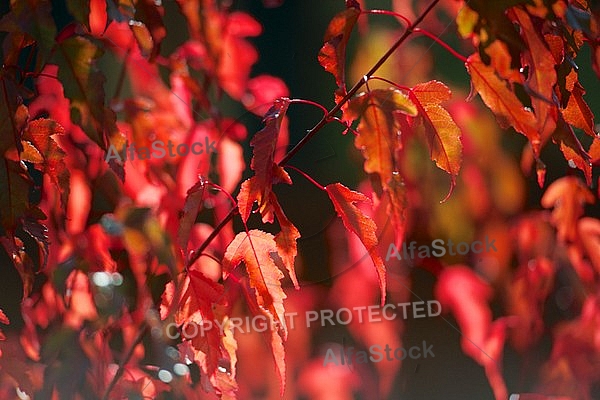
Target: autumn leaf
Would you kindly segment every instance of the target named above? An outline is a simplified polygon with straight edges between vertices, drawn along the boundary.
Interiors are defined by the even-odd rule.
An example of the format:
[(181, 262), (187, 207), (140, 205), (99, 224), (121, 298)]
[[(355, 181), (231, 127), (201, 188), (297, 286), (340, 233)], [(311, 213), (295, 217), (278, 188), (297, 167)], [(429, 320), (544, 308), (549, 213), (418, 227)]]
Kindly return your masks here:
[(275, 242), (279, 251), (277, 253), (281, 258), (285, 266), (296, 289), (299, 289), (299, 286), (295, 271), (295, 260), (297, 253), (297, 239), (301, 237), (300, 233), (293, 223), (288, 219), (280, 205), (274, 193), (271, 193), (271, 203), (281, 229), (281, 230), (275, 237)]
[(33, 184), (25, 168), (22, 163), (5, 159), (0, 168), (0, 182), (4, 190), (0, 190), (0, 220), (4, 229), (10, 231), (14, 231), (19, 221), (26, 213), (29, 208), (29, 204), (28, 197), (30, 188)]
[(27, 152), (23, 153), (22, 159), (36, 164), (41, 164), (45, 173), (49, 176), (59, 191), (62, 206), (65, 210), (70, 190), (69, 185), (70, 174), (64, 162), (65, 153), (58, 145), (52, 136), (64, 134), (64, 129), (55, 121), (48, 119), (39, 119), (30, 122), (26, 128), (22, 139), (31, 143), (37, 151), (41, 159), (36, 159), (37, 154), (27, 158)]
[(52, 61), (58, 65), (58, 78), (63, 84), (65, 96), (70, 100), (71, 118), (74, 123), (80, 126), (87, 135), (91, 139), (103, 149), (107, 150), (106, 138), (117, 134), (116, 119), (114, 112), (105, 106), (105, 95), (103, 86), (106, 79), (94, 63), (101, 57), (103, 51), (88, 39), (78, 36), (65, 39), (58, 44)]
[(578, 178), (571, 176), (566, 176), (558, 179), (550, 185), (544, 194), (541, 200), (541, 205), (545, 208), (555, 208), (552, 212), (552, 222), (558, 231), (558, 239), (563, 242), (572, 242), (576, 239), (577, 231), (577, 221), (583, 215), (585, 203), (594, 203), (595, 199), (592, 193), (582, 183)]
[(287, 297), (282, 289), (280, 280), (284, 277), (283, 273), (278, 269), (271, 257), (271, 253), (277, 253), (277, 245), (272, 235), (258, 230), (251, 230), (247, 232), (240, 232), (228, 246), (223, 259), (223, 276), (225, 280), (236, 266), (244, 261), (250, 280), (250, 285), (256, 292), (256, 299), (259, 306), (270, 322), (275, 321), (274, 325), (278, 327), (278, 332), (271, 331), (271, 345), (281, 384), (282, 394), (285, 386), (285, 361), (280, 333), (284, 340), (287, 338), (287, 328), (285, 324), (283, 300)]
[(275, 153), (279, 132), (290, 102), (287, 98), (277, 99), (263, 120), (266, 125), (262, 130), (255, 134), (250, 143), (253, 148), (253, 156), (251, 162), (251, 168), (255, 171), (255, 176), (243, 182), (240, 192), (237, 197), (238, 205), (244, 223), (248, 220), (254, 202), (257, 202), (264, 222), (273, 222), (272, 212), (269, 202), (271, 190), (274, 183), (283, 182), (291, 184), (291, 179), (285, 170), (274, 162)]
[(339, 13), (331, 20), (324, 37), (324, 44), (320, 50), (318, 57), (318, 61), (324, 69), (334, 75), (338, 89), (336, 92), (336, 103), (346, 94), (345, 75), (346, 47), (351, 34), (360, 14), (360, 9), (355, 7), (350, 7)]
[(360, 117), (358, 128), (359, 135), (355, 138), (355, 147), (362, 151), (365, 159), (364, 168), (365, 172), (379, 174), (382, 182), (386, 182), (392, 177), (392, 172), (397, 170), (394, 158), (394, 153), (400, 147), (399, 126), (395, 119), (394, 114), (398, 112), (413, 116), (417, 115), (417, 108), (409, 98), (398, 90), (391, 89), (387, 90), (378, 89), (367, 93), (362, 93), (353, 99), (350, 103), (347, 110), (344, 114), (344, 120), (349, 122)]
[[(213, 310), (213, 305), (221, 303), (224, 299), (223, 296), (224, 290), (223, 286), (209, 279), (199, 271), (191, 269), (186, 276), (185, 280), (181, 289), (181, 297), (179, 300), (179, 306), (175, 315), (175, 320), (178, 325), (193, 323), (198, 324), (198, 328), (202, 333), (194, 336), (191, 340), (192, 345), (196, 351), (200, 351), (206, 355), (206, 368), (205, 372), (210, 376), (216, 373), (220, 356), (221, 339), (221, 335)], [(209, 321), (212, 325), (212, 329), (202, 329), (203, 321)]]
[(581, 129), (587, 134), (596, 138), (596, 134), (593, 114), (583, 97), (585, 93), (583, 86), (579, 83), (578, 74), (574, 68), (566, 78), (566, 88), (570, 93), (566, 108), (562, 109), (562, 114), (566, 122), (575, 127)]
[(386, 273), (385, 266), (378, 252), (378, 240), (376, 234), (377, 227), (375, 223), (372, 219), (361, 212), (353, 203), (368, 201), (369, 203), (369, 198), (362, 193), (351, 190), (339, 183), (336, 183), (325, 186), (328, 195), (332, 202), (337, 213), (342, 219), (344, 226), (353, 233), (357, 235), (367, 250), (373, 262), (376, 269), (379, 281), (381, 294), (381, 305), (385, 304), (386, 292)]
[[(539, 156), (540, 146), (540, 134), (537, 128), (537, 121), (534, 114), (530, 111), (526, 110), (517, 97), (495, 73), (493, 68), (485, 65), (481, 60), (479, 54), (475, 53), (468, 58), (466, 65), (467, 70), (471, 76), (472, 88), (471, 98), (478, 92), (486, 106), (500, 118), (501, 123), (503, 119), (517, 131), (527, 137), (531, 144), (536, 158)], [(506, 124), (500, 123), (505, 127)]]
[(553, 88), (557, 81), (553, 55), (546, 46), (544, 41), (534, 28), (529, 14), (525, 11), (514, 6), (508, 14), (514, 16), (514, 20), (521, 26), (521, 34), (528, 50), (523, 53), (523, 65), (528, 66), (529, 70), (526, 82), (527, 87), (533, 91), (531, 98), (532, 105), (535, 112), (538, 123), (538, 130), (541, 134), (553, 131), (556, 125), (556, 107), (552, 101), (553, 93)]
[(451, 98), (451, 90), (445, 85), (438, 81), (431, 81), (417, 85), (410, 90), (410, 99), (417, 106), (420, 118), (421, 118), (425, 127), (425, 132), (432, 159), (438, 167), (450, 174), (451, 178), (451, 188), (446, 198), (449, 197), (456, 183), (456, 179), (462, 162), (462, 155), (461, 132), (449, 113), (439, 104)]
[[(148, 32), (150, 36), (149, 46), (145, 46), (145, 52), (141, 51), (145, 55), (149, 55), (149, 59), (152, 61), (160, 52), (161, 44), (167, 33), (162, 20), (164, 10), (161, 4), (150, 0), (141, 0), (136, 2), (135, 15), (136, 20), (143, 23), (144, 27)], [(136, 23), (130, 24), (132, 31), (135, 26), (139, 26)], [(142, 49), (142, 44), (138, 41), (140, 45), (140, 49)]]
[(580, 169), (584, 174), (588, 185), (591, 185), (592, 179), (592, 170), (591, 157), (585, 150), (570, 125), (568, 125), (560, 115), (555, 130), (552, 135), (552, 139), (554, 143), (558, 144), (562, 152), (570, 167)]
[(244, 262), (250, 278), (250, 286), (256, 290), (256, 295), (259, 306), (270, 314), (270, 316), (278, 321), (284, 333), (286, 332), (284, 317), (283, 299), (287, 298), (281, 287), (280, 281), (285, 275), (278, 269), (271, 257), (272, 252), (277, 252), (277, 247), (273, 235), (257, 230), (251, 230), (247, 233), (241, 231), (228, 246), (223, 259), (223, 278), (226, 279), (236, 266)]
[(185, 256), (187, 252), (188, 242), (191, 230), (196, 220), (198, 214), (201, 210), (206, 188), (206, 183), (201, 176), (200, 180), (189, 189), (186, 197), (182, 215), (180, 221), (178, 232), (178, 242)]

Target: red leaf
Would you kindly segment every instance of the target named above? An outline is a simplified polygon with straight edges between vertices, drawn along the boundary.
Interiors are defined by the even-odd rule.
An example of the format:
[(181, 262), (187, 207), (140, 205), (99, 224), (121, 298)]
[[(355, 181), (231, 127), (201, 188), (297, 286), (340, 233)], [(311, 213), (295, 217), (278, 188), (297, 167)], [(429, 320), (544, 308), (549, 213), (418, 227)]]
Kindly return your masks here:
[(558, 231), (558, 239), (563, 242), (573, 242), (576, 238), (577, 221), (583, 215), (585, 203), (594, 203), (595, 199), (592, 193), (582, 183), (577, 177), (570, 176), (560, 178), (552, 183), (545, 192), (541, 200), (541, 205), (545, 208), (555, 207), (552, 213), (552, 221)]
[(385, 304), (386, 292), (386, 273), (385, 266), (378, 252), (378, 240), (376, 234), (377, 227), (375, 223), (372, 219), (361, 212), (353, 203), (367, 201), (370, 199), (360, 192), (353, 191), (338, 182), (325, 187), (337, 213), (341, 217), (345, 227), (357, 235), (369, 253), (377, 272), (380, 285), (381, 297), (381, 305)]
[(183, 210), (178, 231), (178, 238), (179, 244), (182, 249), (185, 257), (186, 256), (189, 237), (193, 226), (195, 224), (198, 213), (201, 211), (206, 187), (205, 180), (201, 177), (199, 181), (187, 191), (187, 196), (185, 200), (185, 204)]
[(274, 212), (281, 227), (281, 231), (275, 236), (275, 240), (277, 247), (279, 256), (281, 257), (285, 266), (296, 289), (299, 289), (299, 286), (295, 271), (295, 258), (297, 254), (297, 239), (301, 237), (300, 233), (284, 213), (274, 193), (271, 193), (270, 203), (272, 204)]
[(256, 300), (263, 313), (268, 319), (272, 326), (278, 326), (278, 332), (271, 331), (271, 345), (281, 384), (281, 394), (285, 387), (285, 362), (284, 351), (280, 335), (285, 339), (287, 338), (287, 328), (285, 324), (283, 300), (287, 297), (282, 289), (280, 280), (285, 276), (277, 267), (271, 257), (271, 253), (277, 253), (277, 245), (272, 235), (258, 230), (251, 230), (247, 233), (243, 232), (239, 233), (228, 247), (223, 258), (223, 273), (225, 279), (240, 262), (244, 262), (250, 279), (250, 285), (256, 292)]
[(248, 220), (253, 204), (256, 201), (264, 221), (273, 221), (272, 212), (269, 203), (273, 183), (284, 182), (291, 184), (291, 179), (284, 169), (275, 164), (274, 159), (280, 129), (289, 104), (289, 98), (277, 99), (266, 115), (264, 120), (266, 125), (262, 130), (255, 134), (250, 143), (253, 148), (253, 157), (251, 161), (251, 167), (255, 172), (255, 176), (245, 181), (242, 186), (237, 198), (239, 210), (244, 222)]
[(566, 88), (570, 93), (569, 99), (566, 108), (562, 110), (562, 115), (567, 122), (575, 127), (583, 130), (587, 134), (593, 137), (596, 137), (594, 119), (594, 115), (583, 98), (585, 91), (583, 87), (579, 82), (577, 72), (573, 69), (566, 78)]
[(471, 76), (472, 86), (471, 98), (475, 92), (479, 93), (484, 103), (500, 118), (501, 125), (506, 125), (502, 120), (506, 120), (514, 129), (527, 137), (531, 144), (536, 158), (539, 156), (540, 146), (540, 133), (537, 129), (537, 121), (534, 114), (530, 111), (526, 110), (517, 97), (496, 74), (493, 68), (485, 65), (481, 60), (479, 54), (475, 53), (469, 57), (466, 65), (467, 69)]
[(561, 116), (559, 116), (558, 122), (552, 136), (553, 141), (559, 145), (562, 152), (570, 167), (577, 167), (583, 172), (588, 185), (591, 185), (592, 175), (592, 167), (590, 155), (585, 151), (570, 125), (569, 126)]
[(184, 281), (179, 302), (179, 306), (175, 316), (176, 323), (181, 324), (193, 322), (201, 326), (204, 320), (210, 321), (212, 328), (204, 331), (191, 339), (192, 346), (206, 355), (205, 373), (211, 376), (216, 373), (220, 356), (221, 336), (213, 310), (213, 305), (222, 302), (224, 290), (223, 286), (207, 278), (200, 272), (196, 270), (190, 270)]
[(352, 31), (360, 14), (360, 8), (351, 7), (339, 13), (331, 20), (324, 37), (324, 44), (321, 49), (318, 56), (319, 62), (326, 71), (334, 75), (338, 89), (336, 92), (336, 102), (346, 94), (345, 75), (346, 47)]
[(51, 179), (56, 186), (60, 193), (61, 204), (63, 208), (66, 208), (69, 192), (69, 186), (70, 174), (65, 164), (64, 159), (66, 155), (64, 151), (58, 146), (52, 136), (64, 134), (64, 128), (54, 121), (49, 119), (40, 119), (29, 122), (24, 134), (23, 139), (31, 142), (41, 156), (41, 160), (36, 160), (33, 158), (28, 158), (25, 153), (21, 159), (29, 162), (42, 164), (45, 172)]
[(461, 132), (449, 113), (439, 104), (451, 98), (451, 90), (445, 85), (438, 81), (431, 81), (425, 83), (419, 84), (412, 88), (410, 92), (412, 101), (417, 107), (424, 124), (427, 141), (430, 149), (432, 161), (435, 161), (437, 166), (451, 175), (451, 188), (446, 198), (449, 197), (456, 183), (456, 177), (460, 169), (462, 161), (462, 153)]
[(266, 114), (276, 99), (289, 96), (289, 91), (285, 83), (279, 78), (267, 75), (260, 75), (249, 80), (247, 84), (247, 92), (242, 98), (242, 102), (248, 110), (257, 115), (262, 116)]

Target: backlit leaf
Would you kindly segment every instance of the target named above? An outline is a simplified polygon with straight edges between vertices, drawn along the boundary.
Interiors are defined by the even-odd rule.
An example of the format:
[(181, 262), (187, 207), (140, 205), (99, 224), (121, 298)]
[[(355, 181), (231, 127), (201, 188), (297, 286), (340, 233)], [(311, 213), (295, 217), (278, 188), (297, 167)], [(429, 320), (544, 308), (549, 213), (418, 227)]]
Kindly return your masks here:
[(271, 193), (271, 203), (281, 229), (281, 231), (275, 236), (275, 240), (278, 250), (278, 254), (282, 259), (285, 266), (296, 289), (299, 289), (298, 281), (296, 276), (294, 263), (297, 253), (297, 239), (301, 237), (300, 233), (293, 223), (288, 219), (277, 200), (274, 193)]
[(430, 81), (430, 82), (419, 84), (412, 88), (410, 92), (412, 101), (417, 107), (419, 111), (419, 115), (422, 119), (425, 127), (425, 132), (432, 159), (438, 167), (450, 174), (452, 183), (447, 197), (451, 194), (452, 190), (455, 185), (457, 176), (462, 162), (462, 155), (461, 132), (449, 113), (439, 103), (448, 100), (451, 96), (451, 92), (448, 87), (438, 81)]
[(183, 250), (185, 256), (187, 252), (188, 242), (191, 230), (196, 220), (198, 213), (201, 211), (206, 188), (206, 184), (202, 176), (199, 181), (187, 191), (187, 193), (178, 231), (178, 241), (180, 246)]
[(595, 132), (594, 116), (592, 112), (583, 97), (585, 91), (583, 87), (579, 82), (577, 72), (573, 69), (566, 78), (566, 88), (570, 93), (570, 94), (566, 108), (562, 110), (562, 114), (566, 122), (577, 128), (581, 129), (587, 134), (593, 137), (597, 136)]
[(254, 202), (257, 202), (264, 221), (273, 221), (272, 211), (268, 203), (273, 183), (284, 182), (291, 184), (291, 180), (288, 174), (274, 162), (275, 152), (280, 129), (289, 105), (289, 99), (283, 98), (275, 101), (274, 105), (267, 113), (264, 119), (266, 125), (262, 130), (255, 134), (250, 143), (253, 148), (253, 155), (250, 166), (256, 175), (243, 183), (237, 199), (241, 216), (244, 221), (248, 220)]
[(540, 145), (540, 134), (537, 128), (537, 121), (534, 114), (530, 111), (525, 109), (523, 105), (517, 97), (495, 73), (494, 69), (484, 64), (481, 60), (479, 54), (475, 53), (469, 57), (466, 65), (467, 69), (471, 76), (472, 88), (472, 97), (475, 92), (479, 94), (486, 105), (501, 119), (500, 122), (504, 119), (517, 131), (527, 137), (531, 144), (536, 157), (539, 157)]
[(353, 203), (359, 202), (370, 201), (368, 197), (361, 193), (351, 190), (339, 183), (334, 183), (325, 187), (337, 213), (341, 217), (345, 227), (357, 235), (367, 250), (373, 262), (376, 269), (379, 281), (381, 294), (381, 305), (385, 304), (386, 292), (386, 270), (382, 260), (378, 252), (378, 240), (376, 234), (377, 227), (374, 221), (369, 217), (360, 211)]
[(577, 221), (583, 215), (585, 203), (594, 203), (595, 197), (589, 190), (577, 177), (570, 176), (560, 178), (552, 183), (545, 192), (541, 200), (541, 205), (545, 208), (555, 208), (552, 212), (552, 221), (558, 231), (558, 239), (564, 242), (572, 242), (576, 239), (577, 231)]
[(339, 13), (331, 20), (324, 37), (324, 44), (321, 49), (318, 56), (318, 61), (324, 69), (334, 75), (338, 89), (336, 92), (336, 102), (346, 94), (345, 75), (346, 47), (352, 31), (360, 14), (360, 9), (354, 7), (350, 7)]

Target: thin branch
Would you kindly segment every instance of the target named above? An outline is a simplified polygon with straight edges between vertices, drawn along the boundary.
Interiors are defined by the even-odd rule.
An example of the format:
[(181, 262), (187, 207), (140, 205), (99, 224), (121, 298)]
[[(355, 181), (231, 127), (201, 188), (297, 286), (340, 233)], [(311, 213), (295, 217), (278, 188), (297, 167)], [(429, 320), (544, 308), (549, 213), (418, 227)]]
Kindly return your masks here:
[[(278, 164), (280, 166), (286, 165), (293, 156), (312, 139), (313, 136), (335, 117), (335, 115), (356, 93), (368, 80), (389, 58), (398, 48), (414, 31), (414, 27), (421, 23), (424, 19), (434, 8), (438, 4), (440, 0), (433, 0), (430, 4), (416, 20), (411, 25), (407, 26), (404, 32), (401, 36), (376, 63), (347, 93), (312, 129), (310, 129), (304, 138), (290, 150)], [(221, 230), (239, 211), (235, 206), (224, 219), (219, 224), (196, 251), (187, 264), (189, 266), (199, 258), (202, 253), (208, 246), (212, 240), (214, 240)]]

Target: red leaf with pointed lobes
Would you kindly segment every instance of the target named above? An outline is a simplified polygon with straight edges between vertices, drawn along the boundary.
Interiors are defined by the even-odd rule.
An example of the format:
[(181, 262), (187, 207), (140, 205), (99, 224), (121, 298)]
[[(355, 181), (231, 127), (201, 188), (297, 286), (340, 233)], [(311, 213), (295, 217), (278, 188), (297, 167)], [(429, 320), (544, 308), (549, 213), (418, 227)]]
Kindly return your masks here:
[[(34, 157), (27, 157), (27, 152), (24, 153), (22, 159), (37, 164), (42, 164), (44, 171), (51, 179), (56, 186), (60, 193), (61, 204), (64, 210), (66, 207), (70, 189), (69, 187), (70, 175), (63, 158), (67, 155), (58, 145), (55, 141), (52, 136), (64, 134), (64, 128), (54, 121), (49, 119), (39, 119), (30, 122), (27, 127), (24, 134), (23, 139), (32, 144), (38, 153), (32, 155)], [(36, 159), (38, 154), (42, 158)]]
[(592, 167), (590, 155), (586, 152), (570, 125), (566, 123), (562, 116), (559, 116), (558, 122), (552, 136), (553, 141), (560, 146), (560, 149), (571, 168), (578, 168), (583, 172), (586, 179), (587, 184), (591, 186), (592, 178)]
[(369, 253), (377, 272), (380, 284), (381, 298), (381, 305), (385, 305), (386, 291), (386, 271), (385, 266), (378, 252), (378, 240), (376, 234), (377, 227), (375, 223), (372, 219), (361, 212), (353, 203), (371, 200), (360, 192), (353, 191), (338, 182), (325, 187), (337, 213), (341, 217), (345, 227), (357, 235)]
[(451, 98), (451, 91), (447, 86), (438, 81), (432, 81), (420, 84), (412, 88), (410, 92), (410, 98), (417, 107), (421, 118), (425, 127), (425, 132), (432, 159), (438, 167), (450, 174), (451, 178), (451, 186), (446, 198), (450, 196), (456, 183), (456, 178), (460, 169), (462, 161), (462, 154), (461, 131), (450, 115), (440, 104)]
[(531, 97), (532, 105), (536, 115), (538, 130), (542, 135), (546, 132), (552, 132), (556, 125), (556, 105), (552, 102), (553, 94), (553, 88), (557, 81), (557, 77), (554, 62), (554, 56), (546, 46), (544, 40), (539, 35), (534, 27), (529, 14), (525, 11), (514, 6), (508, 13), (521, 26), (521, 35), (528, 49), (523, 54), (523, 65), (529, 67), (528, 77), (526, 81), (526, 86), (534, 92)]
[(541, 205), (545, 208), (555, 207), (552, 213), (552, 221), (558, 232), (558, 239), (563, 242), (573, 242), (577, 236), (577, 222), (584, 212), (584, 207), (586, 203), (594, 203), (595, 199), (592, 193), (582, 183), (578, 178), (571, 176), (567, 176), (557, 180), (550, 185), (544, 194), (541, 200)]
[(282, 394), (285, 386), (285, 361), (280, 334), (285, 341), (287, 337), (287, 328), (285, 324), (283, 300), (287, 297), (282, 289), (280, 280), (285, 276), (277, 267), (272, 258), (271, 253), (278, 253), (278, 248), (273, 235), (257, 230), (251, 230), (247, 233), (241, 231), (228, 246), (223, 259), (223, 276), (225, 280), (238, 264), (244, 261), (250, 280), (250, 286), (255, 290), (257, 302), (263, 313), (268, 319), (271, 325), (279, 326), (278, 331), (271, 331), (271, 344), (280, 380)]
[(203, 334), (198, 334), (190, 340), (195, 350), (200, 351), (206, 355), (206, 373), (210, 376), (216, 373), (220, 356), (221, 336), (213, 310), (213, 304), (220, 304), (223, 299), (224, 290), (223, 286), (209, 279), (199, 271), (195, 270), (190, 270), (186, 277), (181, 290), (181, 297), (179, 300), (179, 306), (175, 315), (175, 321), (178, 325), (193, 322), (201, 326), (204, 320), (210, 321), (213, 324), (211, 329), (202, 330)]
[(466, 66), (467, 70), (471, 76), (472, 88), (470, 98), (474, 97), (475, 93), (479, 94), (486, 105), (500, 120), (501, 126), (506, 126), (505, 121), (517, 131), (527, 137), (531, 144), (536, 158), (539, 157), (540, 145), (541, 140), (539, 131), (537, 129), (537, 121), (534, 114), (530, 111), (526, 110), (517, 97), (496, 74), (493, 68), (485, 65), (481, 60), (479, 54), (475, 53), (469, 57)]
[(298, 281), (296, 276), (294, 263), (297, 253), (297, 239), (301, 237), (300, 233), (293, 223), (286, 216), (277, 200), (275, 194), (271, 191), (271, 198), (270, 202), (273, 206), (273, 210), (281, 227), (281, 231), (275, 236), (275, 241), (279, 251), (278, 253), (284, 264), (296, 289), (299, 289)]
[(274, 220), (269, 202), (271, 190), (274, 183), (283, 182), (291, 184), (291, 179), (285, 170), (274, 162), (275, 152), (281, 127), (290, 102), (287, 98), (277, 99), (264, 119), (266, 125), (262, 130), (255, 134), (250, 143), (253, 148), (253, 156), (251, 162), (251, 167), (255, 172), (255, 176), (243, 182), (237, 201), (241, 216), (245, 223), (248, 219), (254, 202), (257, 202), (264, 222)]
[(573, 69), (566, 78), (566, 88), (570, 93), (570, 94), (566, 108), (562, 110), (562, 114), (566, 122), (577, 128), (581, 129), (587, 134), (593, 137), (596, 137), (594, 119), (594, 115), (582, 96), (586, 93), (583, 87), (579, 82), (577, 72)]
[(324, 37), (324, 44), (321, 49), (318, 56), (318, 61), (324, 69), (334, 75), (338, 89), (336, 92), (336, 102), (346, 94), (345, 73), (346, 51), (346, 47), (352, 31), (357, 21), (360, 14), (360, 10), (357, 3), (349, 4), (350, 7), (339, 13), (331, 20)]
[(187, 191), (187, 193), (178, 231), (178, 242), (183, 251), (185, 257), (187, 252), (188, 242), (191, 230), (196, 221), (197, 216), (202, 208), (206, 186), (205, 180), (201, 177), (199, 181)]

